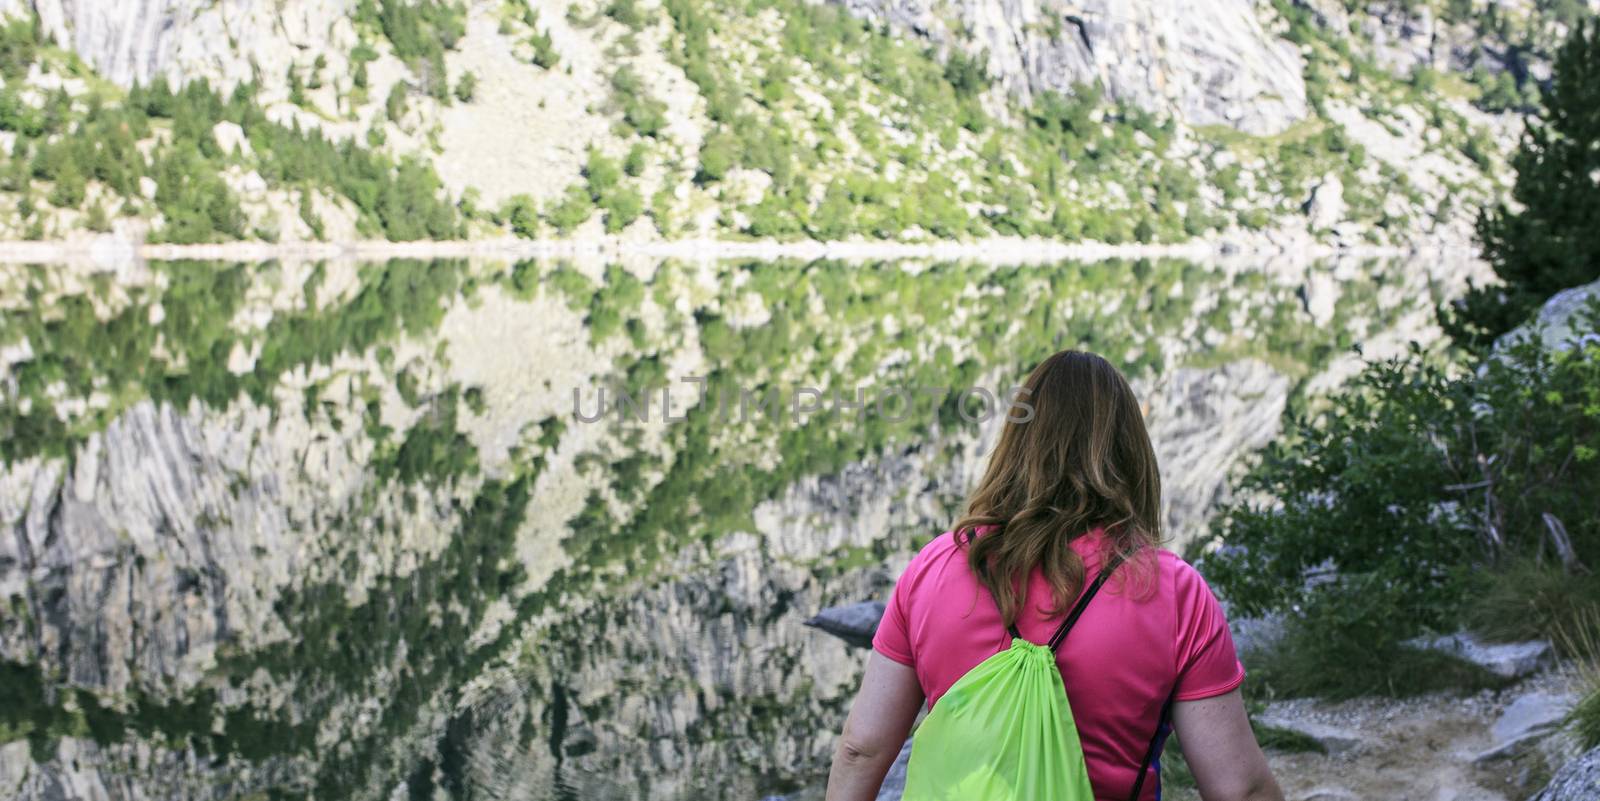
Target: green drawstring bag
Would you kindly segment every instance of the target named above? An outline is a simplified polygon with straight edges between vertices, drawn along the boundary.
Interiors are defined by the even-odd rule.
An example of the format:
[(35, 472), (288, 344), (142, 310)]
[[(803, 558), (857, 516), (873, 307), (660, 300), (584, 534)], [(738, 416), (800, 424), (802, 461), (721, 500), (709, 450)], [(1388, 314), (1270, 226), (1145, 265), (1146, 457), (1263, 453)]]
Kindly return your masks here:
[[(1063, 681), (1055, 662), (1055, 651), (1089, 602), (1120, 563), (1120, 557), (1109, 564), (1082, 595), (1046, 647), (1024, 640), (1013, 624), (1011, 646), (985, 660), (961, 677), (940, 699), (914, 735), (902, 801), (1094, 801), (1080, 740)], [(1131, 797), (1137, 800), (1145, 772), (1158, 747), (1153, 740)]]

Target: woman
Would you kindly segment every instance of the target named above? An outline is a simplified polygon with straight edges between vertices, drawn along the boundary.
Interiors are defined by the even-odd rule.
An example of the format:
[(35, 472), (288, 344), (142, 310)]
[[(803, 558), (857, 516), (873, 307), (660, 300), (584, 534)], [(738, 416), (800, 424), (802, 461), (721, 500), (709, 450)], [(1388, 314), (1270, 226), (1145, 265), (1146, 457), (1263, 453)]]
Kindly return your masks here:
[(1064, 350), (1041, 363), (1028, 378), (1023, 397), (1033, 412), (1009, 416), (987, 470), (969, 502), (966, 517), (916, 554), (898, 581), (877, 632), (865, 675), (839, 742), (828, 784), (827, 801), (873, 800), (926, 698), (930, 711), (959, 678), (1012, 643), (1011, 627), (1032, 644), (1046, 644), (1087, 585), (1109, 564), (1108, 578), (1054, 652), (1078, 732), (1092, 792), (1097, 801), (1159, 798), (1159, 753), (1166, 734), (1174, 729), (1204, 801), (1282, 801), (1282, 795), (1250, 728), (1239, 688), (1244, 676), (1220, 607), (1199, 573), (1169, 551), (1159, 549), (1160, 497), (1158, 469), (1137, 401), (1121, 373), (1098, 355)]

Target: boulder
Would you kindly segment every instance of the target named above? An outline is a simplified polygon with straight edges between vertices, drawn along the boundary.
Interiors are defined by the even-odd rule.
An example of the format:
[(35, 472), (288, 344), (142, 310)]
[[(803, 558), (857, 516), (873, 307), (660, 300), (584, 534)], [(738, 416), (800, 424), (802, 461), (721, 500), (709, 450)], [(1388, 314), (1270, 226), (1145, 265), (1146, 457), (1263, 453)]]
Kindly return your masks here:
[(239, 124), (229, 121), (222, 121), (213, 126), (213, 135), (219, 147), (224, 154), (230, 155), (237, 151), (247, 156), (252, 153), (252, 147), (243, 129)]
[(1512, 330), (1497, 340), (1494, 347), (1495, 351), (1502, 351), (1531, 337), (1537, 336), (1546, 350), (1565, 351), (1578, 344), (1600, 341), (1600, 335), (1592, 331), (1575, 338), (1574, 325), (1591, 303), (1600, 303), (1600, 280), (1592, 283), (1563, 290), (1546, 301), (1535, 319)]
[(1412, 639), (1406, 642), (1408, 646), (1451, 654), (1479, 666), (1496, 675), (1510, 679), (1519, 678), (1533, 673), (1550, 663), (1554, 655), (1551, 643), (1542, 640), (1513, 643), (1486, 643), (1467, 631), (1456, 634)]
[(1329, 756), (1339, 756), (1356, 752), (1364, 741), (1360, 733), (1353, 730), (1279, 714), (1266, 713), (1255, 717), (1254, 721), (1259, 725), (1295, 733), (1309, 738), (1318, 744)]
[(869, 647), (885, 609), (885, 603), (880, 601), (864, 601), (854, 604), (824, 609), (815, 616), (805, 621), (805, 625), (813, 627), (840, 638), (853, 647)]
[(1600, 797), (1600, 747), (1584, 753), (1561, 768), (1542, 791), (1530, 801), (1592, 801)]
[(1346, 213), (1346, 204), (1343, 197), (1343, 184), (1337, 175), (1330, 173), (1314, 189), (1302, 208), (1308, 218), (1308, 223), (1313, 230), (1330, 230), (1337, 224), (1344, 220)]
[(1475, 757), (1475, 762), (1484, 763), (1523, 752), (1528, 746), (1557, 730), (1573, 705), (1574, 699), (1569, 696), (1535, 692), (1520, 696), (1508, 706), (1491, 728), (1496, 745)]

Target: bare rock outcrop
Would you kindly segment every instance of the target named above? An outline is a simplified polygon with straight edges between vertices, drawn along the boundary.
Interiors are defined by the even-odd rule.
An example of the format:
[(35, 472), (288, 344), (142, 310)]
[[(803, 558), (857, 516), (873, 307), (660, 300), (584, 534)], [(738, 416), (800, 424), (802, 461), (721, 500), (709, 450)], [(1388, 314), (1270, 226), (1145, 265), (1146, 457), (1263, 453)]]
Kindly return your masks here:
[(19, 16), (36, 13), (46, 35), (68, 47), (105, 78), (119, 84), (148, 83), (161, 76), (176, 82), (202, 76), (227, 85), (251, 79), (254, 72), (279, 77), (306, 52), (307, 61), (321, 54), (333, 65), (342, 64), (357, 38), (350, 18), (355, 0), (64, 0), (0, 0), (0, 16)]
[(1550, 782), (1532, 801), (1589, 801), (1600, 796), (1600, 747), (1589, 751), (1568, 763), (1557, 772)]
[(1005, 89), (1020, 96), (1049, 91), (1068, 92), (1081, 85), (1101, 87), (1110, 98), (1153, 110), (1171, 112), (1193, 125), (1227, 125), (1246, 132), (1264, 134), (1280, 131), (1308, 113), (1302, 59), (1297, 48), (1268, 31), (1251, 0), (1156, 0), (1152, 2), (1120, 3), (1103, 0), (1066, 4), (1036, 0), (840, 0), (848, 11), (983, 59), (987, 71)]

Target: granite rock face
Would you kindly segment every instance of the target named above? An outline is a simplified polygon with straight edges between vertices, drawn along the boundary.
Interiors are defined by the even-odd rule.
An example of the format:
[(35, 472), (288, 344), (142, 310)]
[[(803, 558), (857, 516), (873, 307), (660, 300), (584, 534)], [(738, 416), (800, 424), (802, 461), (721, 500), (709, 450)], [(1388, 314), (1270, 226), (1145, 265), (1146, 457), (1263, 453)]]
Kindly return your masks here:
[(1046, 91), (1069, 92), (1080, 86), (1098, 86), (1111, 98), (1151, 110), (1172, 112), (1192, 125), (1226, 125), (1248, 133), (1277, 133), (1308, 113), (1302, 59), (1297, 48), (1269, 32), (1252, 0), (1155, 0), (1133, 3), (1103, 1), (1063, 4), (1042, 0), (841, 0), (843, 6), (860, 17), (887, 22), (893, 27), (982, 59), (989, 74), (1005, 89), (1023, 96)]
[(349, 17), (356, 4), (351, 0), (58, 0), (0, 0), (0, 16), (19, 16), (36, 12), (45, 33), (74, 51), (104, 78), (125, 86), (165, 77), (174, 82), (201, 76), (229, 85), (250, 79), (255, 68), (265, 75), (280, 76), (304, 54), (307, 62), (320, 53), (334, 65), (342, 64), (357, 38)]
[[(1172, 111), (1194, 125), (1224, 124), (1252, 133), (1274, 133), (1308, 113), (1299, 50), (1268, 31), (1253, 0), (1153, 0), (1135, 3), (1095, 2), (1067, 5), (1039, 0), (843, 0), (848, 11), (977, 55), (987, 52), (987, 68), (1004, 88), (1023, 95), (1044, 91), (1070, 91), (1078, 85), (1100, 85), (1111, 98), (1154, 110)], [(356, 40), (349, 18), (353, 0), (133, 0), (129, 1), (0, 0), (0, 14), (37, 13), (47, 33), (69, 45), (104, 77), (124, 85), (156, 79), (206, 76), (228, 84), (249, 78), (254, 64), (266, 75), (278, 76), (299, 59), (324, 55), (337, 69)]]
[(1593, 749), (1570, 762), (1558, 771), (1548, 785), (1531, 801), (1589, 801), (1595, 798), (1600, 798), (1600, 749)]
[(1147, 387), (1135, 382), (1135, 392), (1147, 404), (1146, 421), (1161, 469), (1166, 546), (1181, 554), (1187, 545), (1202, 535), (1210, 509), (1227, 499), (1230, 473), (1243, 457), (1265, 446), (1277, 435), (1290, 389), (1290, 379), (1260, 360), (1246, 359), (1211, 368), (1182, 368), (1171, 371)]

